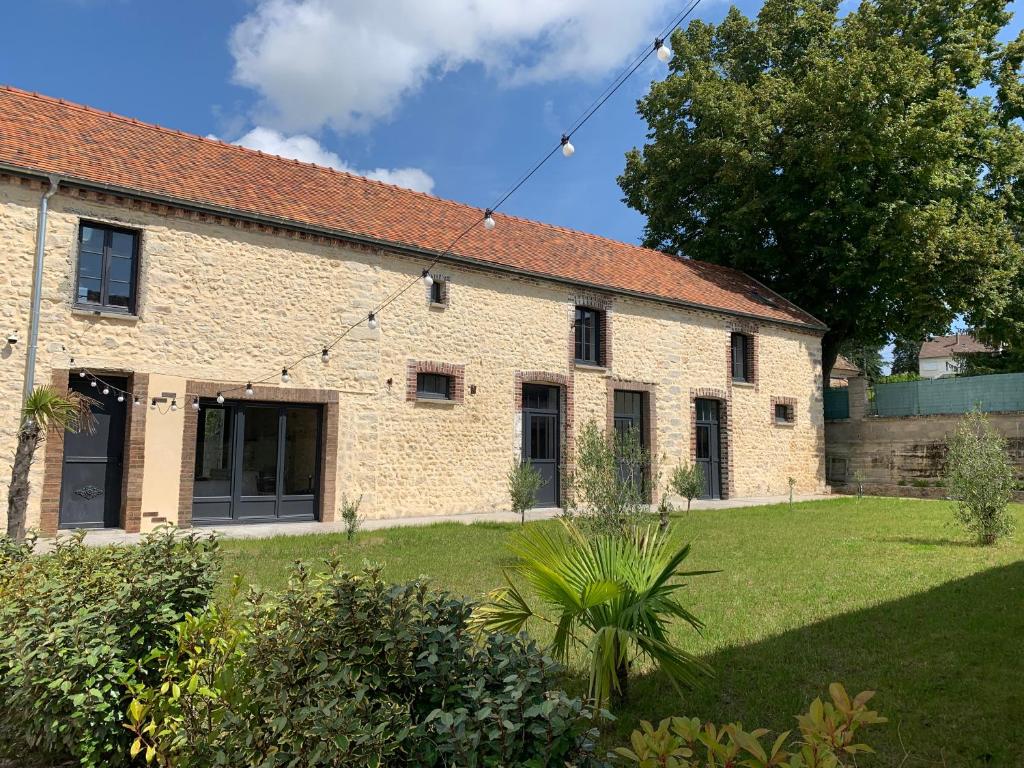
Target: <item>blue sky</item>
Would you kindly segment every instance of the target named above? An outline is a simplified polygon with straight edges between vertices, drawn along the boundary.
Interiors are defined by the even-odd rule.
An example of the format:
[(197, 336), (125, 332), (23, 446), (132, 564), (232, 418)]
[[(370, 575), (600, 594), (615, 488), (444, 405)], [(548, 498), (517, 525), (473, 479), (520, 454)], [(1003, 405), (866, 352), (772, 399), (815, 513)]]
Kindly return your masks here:
[[(30, 3), (9, 3), (4, 10), (4, 27), (19, 33), (6, 39), (0, 54), (0, 82), (83, 103), (169, 127), (351, 169), (483, 207), (495, 199), (548, 148), (623, 66), (685, 4), (663, 0), (459, 0), (367, 2), (360, 0), (195, 0), (164, 3), (124, 0), (36, 0)], [(621, 203), (617, 181), (627, 149), (644, 142), (645, 126), (635, 113), (635, 101), (666, 69), (653, 57), (574, 138), (577, 152), (570, 160), (557, 156), (502, 208), (507, 212), (634, 242), (640, 237), (643, 219)], [(704, 0), (696, 15), (707, 20), (719, 20), (729, 5), (721, 0)], [(760, 2), (738, 2), (744, 13), (755, 13)]]

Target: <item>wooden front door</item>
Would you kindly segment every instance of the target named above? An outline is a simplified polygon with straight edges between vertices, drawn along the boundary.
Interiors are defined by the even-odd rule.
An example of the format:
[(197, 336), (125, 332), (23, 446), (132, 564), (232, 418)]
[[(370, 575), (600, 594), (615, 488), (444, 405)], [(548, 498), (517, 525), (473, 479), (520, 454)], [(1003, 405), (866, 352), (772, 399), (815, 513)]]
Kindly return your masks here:
[(560, 499), (560, 426), (559, 387), (524, 383), (522, 392), (523, 412), (523, 438), (522, 455), (540, 474), (543, 483), (537, 494), (536, 501), (538, 507), (557, 507)]
[(705, 485), (702, 498), (711, 499), (721, 499), (721, 458), (720, 435), (720, 404), (718, 400), (710, 399), (696, 399), (695, 403), (696, 415), (696, 462), (702, 469)]
[[(59, 528), (112, 528), (119, 526), (122, 501), (122, 482), (125, 438), (126, 402), (118, 402), (116, 392), (112, 390), (106, 395), (102, 394), (102, 385), (91, 387), (90, 380), (76, 376), (70, 378), (69, 388), (84, 394), (97, 402), (91, 407), (95, 420), (94, 432), (65, 432)], [(123, 390), (129, 388), (124, 378), (107, 377), (104, 381)]]

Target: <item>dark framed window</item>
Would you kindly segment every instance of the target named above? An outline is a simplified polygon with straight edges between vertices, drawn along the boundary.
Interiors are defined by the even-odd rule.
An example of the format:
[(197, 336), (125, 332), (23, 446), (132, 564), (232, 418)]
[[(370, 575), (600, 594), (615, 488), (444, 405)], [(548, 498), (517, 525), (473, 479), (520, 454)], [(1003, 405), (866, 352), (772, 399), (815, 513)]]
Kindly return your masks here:
[(91, 222), (82, 221), (79, 231), (79, 247), (75, 302), (79, 306), (133, 314), (136, 308), (138, 264), (140, 234), (137, 230), (124, 229)]
[(446, 291), (447, 287), (444, 280), (435, 278), (430, 288), (430, 302), (434, 304), (446, 304)]
[(774, 411), (775, 421), (778, 423), (792, 423), (794, 420), (794, 413), (792, 405), (777, 403), (774, 407)]
[(452, 377), (445, 375), (433, 373), (417, 373), (417, 387), (416, 392), (417, 398), (423, 399), (452, 400)]
[(575, 312), (575, 350), (574, 354), (576, 362), (593, 365), (600, 365), (602, 360), (603, 313), (592, 308), (577, 306)]
[(732, 377), (734, 381), (738, 381), (747, 382), (751, 381), (750, 358), (750, 339), (747, 335), (740, 333), (732, 333), (731, 338), (731, 359)]

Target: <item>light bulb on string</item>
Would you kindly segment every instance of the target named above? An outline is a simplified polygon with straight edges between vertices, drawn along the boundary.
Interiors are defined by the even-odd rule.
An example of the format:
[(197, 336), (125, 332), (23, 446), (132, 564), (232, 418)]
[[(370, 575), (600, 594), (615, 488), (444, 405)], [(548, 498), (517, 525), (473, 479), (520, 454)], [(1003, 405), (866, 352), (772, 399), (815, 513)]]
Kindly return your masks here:
[(330, 359), (330, 354), (328, 348), (324, 347), (321, 354), (321, 359), (324, 364), (328, 363)]
[(172, 399), (171, 405), (170, 406), (170, 410), (175, 412), (178, 408), (176, 401), (176, 399)]
[(79, 372), (79, 377), (81, 378), (85, 378), (86, 376), (86, 374), (84, 370)]
[(198, 397), (194, 397), (192, 402), (192, 406), (194, 410), (199, 410), (200, 405)]
[(98, 387), (97, 386), (97, 382), (94, 378), (91, 382), (90, 380), (90, 386), (94, 388)]
[(217, 392), (216, 400), (218, 404), (222, 404), (225, 402), (225, 398), (221, 392)]
[(377, 330), (379, 326), (379, 322), (376, 316), (373, 312), (369, 312), (368, 319), (367, 323), (368, 327), (371, 331)]
[(110, 391), (109, 388), (110, 387), (104, 386), (104, 388), (102, 390), (102, 394), (104, 395), (108, 395)]
[(422, 273), (422, 278), (424, 286), (429, 290), (432, 286), (434, 281), (433, 278), (428, 270), (424, 269)]
[(282, 368), (281, 379), (282, 383), (288, 383), (290, 380), (290, 376), (287, 368)]
[(154, 411), (157, 407), (157, 402), (156, 398), (153, 398), (151, 402), (150, 408)]
[(665, 43), (664, 39), (660, 38), (656, 38), (654, 42), (654, 46), (658, 59), (664, 63), (668, 62), (672, 55), (672, 51)]
[(245, 394), (248, 396), (252, 396), (254, 393), (253, 386), (251, 382), (248, 382), (245, 389)]
[(565, 157), (571, 157), (574, 153), (575, 149), (573, 144), (571, 143), (568, 135), (563, 134), (561, 138), (562, 152)]
[(133, 406), (137, 406), (140, 404), (140, 400), (138, 396), (134, 396), (133, 399)]
[(496, 225), (495, 221), (493, 217), (493, 211), (490, 209), (486, 209), (484, 215), (483, 223), (486, 230), (493, 230)]
[(125, 397), (123, 393), (119, 393), (117, 397), (117, 401), (120, 403), (125, 401)]

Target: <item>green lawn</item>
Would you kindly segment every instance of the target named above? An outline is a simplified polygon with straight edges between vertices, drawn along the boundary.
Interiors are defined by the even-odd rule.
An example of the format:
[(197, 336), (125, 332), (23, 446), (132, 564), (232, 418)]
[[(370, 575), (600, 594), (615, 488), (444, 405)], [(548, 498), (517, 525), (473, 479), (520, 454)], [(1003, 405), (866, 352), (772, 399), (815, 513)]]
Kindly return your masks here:
[[(650, 671), (638, 679), (615, 727), (621, 736), (639, 720), (681, 714), (783, 730), (793, 727), (792, 716), (836, 679), (853, 691), (877, 689), (876, 705), (892, 721), (870, 736), (880, 754), (861, 765), (1024, 766), (1024, 544), (1020, 538), (988, 548), (976, 547), (952, 524), (949, 503), (909, 500), (844, 498), (820, 502), (692, 513), (675, 521), (675, 535), (694, 541), (691, 568), (722, 570), (693, 581), (687, 593), (694, 612), (708, 624), (702, 637), (680, 626), (677, 637), (682, 646), (702, 654), (718, 673), (705, 689), (688, 693), (681, 699), (662, 676)], [(365, 532), (351, 545), (342, 536), (328, 535), (225, 542), (225, 582), (236, 572), (247, 582), (273, 588), (285, 581), (291, 561), (313, 561), (334, 554), (356, 569), (366, 560), (383, 563), (388, 577), (397, 580), (426, 575), (442, 588), (474, 597), (502, 584), (501, 567), (508, 562), (505, 545), (519, 526), (495, 524), (440, 524), (436, 526)], [(578, 673), (566, 685), (578, 693), (582, 684)], [(1024, 522), (1024, 507), (1015, 507), (1019, 528)]]

